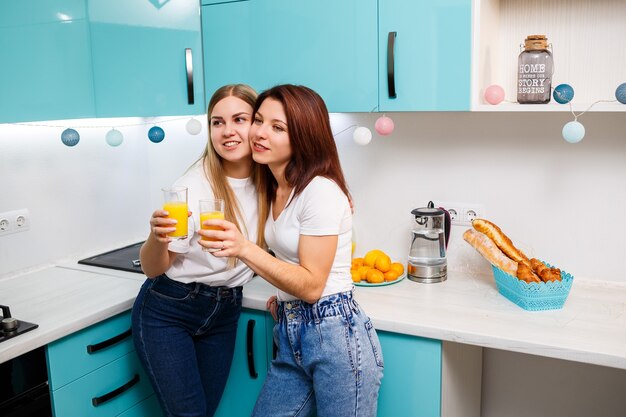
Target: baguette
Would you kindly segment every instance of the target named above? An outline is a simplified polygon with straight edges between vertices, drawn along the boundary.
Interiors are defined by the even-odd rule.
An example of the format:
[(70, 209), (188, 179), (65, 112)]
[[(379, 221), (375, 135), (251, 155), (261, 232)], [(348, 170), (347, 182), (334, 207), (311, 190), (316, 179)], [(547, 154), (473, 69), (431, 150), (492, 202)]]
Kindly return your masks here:
[(489, 237), (506, 256), (516, 262), (521, 262), (532, 269), (528, 257), (521, 251), (514, 246), (512, 242), (502, 231), (498, 226), (484, 219), (474, 219), (472, 222), (472, 226), (479, 232), (483, 233)]
[(505, 255), (494, 243), (489, 237), (484, 234), (472, 229), (468, 229), (463, 233), (463, 238), (473, 247), (486, 259), (493, 265), (513, 276), (517, 276), (517, 272), (518, 264)]

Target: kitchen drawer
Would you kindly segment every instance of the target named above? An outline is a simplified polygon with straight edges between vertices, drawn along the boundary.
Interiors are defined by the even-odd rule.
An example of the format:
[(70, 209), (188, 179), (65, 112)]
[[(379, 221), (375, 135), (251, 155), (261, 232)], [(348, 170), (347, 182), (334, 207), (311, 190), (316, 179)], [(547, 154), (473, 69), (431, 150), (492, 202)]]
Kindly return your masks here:
[(131, 352), (69, 384), (53, 392), (53, 408), (57, 417), (93, 417), (116, 416), (153, 394), (152, 386), (143, 370), (135, 352)]
[(118, 417), (155, 417), (163, 415), (161, 408), (156, 395), (152, 395), (119, 415)]
[(48, 370), (51, 390), (56, 390), (84, 375), (130, 352), (134, 351), (134, 347), (130, 333), (130, 310), (49, 344), (47, 349), (48, 361)]

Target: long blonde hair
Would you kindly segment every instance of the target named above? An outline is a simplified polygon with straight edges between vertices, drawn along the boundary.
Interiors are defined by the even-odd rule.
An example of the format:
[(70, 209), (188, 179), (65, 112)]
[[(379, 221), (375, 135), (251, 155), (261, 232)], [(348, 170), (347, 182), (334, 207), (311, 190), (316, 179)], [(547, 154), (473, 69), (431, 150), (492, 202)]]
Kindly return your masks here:
[[(225, 219), (235, 224), (244, 235), (248, 237), (248, 232), (243, 219), (242, 213), (234, 193), (227, 180), (223, 164), (223, 159), (214, 149), (211, 139), (211, 113), (218, 102), (227, 97), (233, 96), (242, 100), (253, 108), (256, 102), (257, 94), (253, 88), (244, 84), (230, 84), (222, 87), (215, 91), (209, 102), (207, 113), (209, 137), (208, 143), (202, 155), (195, 163), (202, 162), (203, 170), (216, 198), (224, 199)], [(251, 160), (252, 167), (251, 172), (251, 179), (257, 191), (259, 220), (266, 218), (269, 212), (265, 189), (265, 184), (261, 181), (260, 166)], [(264, 248), (266, 247), (263, 228), (265, 221), (259, 221), (257, 232), (257, 245)], [(230, 267), (234, 266), (235, 259), (231, 258), (228, 263)]]

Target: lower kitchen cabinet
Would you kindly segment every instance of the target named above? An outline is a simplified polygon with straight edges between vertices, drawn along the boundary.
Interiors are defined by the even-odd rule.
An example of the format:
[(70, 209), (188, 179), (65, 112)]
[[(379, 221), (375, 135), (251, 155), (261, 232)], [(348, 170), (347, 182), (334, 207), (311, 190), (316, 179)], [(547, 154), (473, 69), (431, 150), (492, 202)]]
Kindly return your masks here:
[(267, 348), (268, 332), (266, 325), (266, 313), (262, 311), (243, 309), (239, 320), (236, 343), (232, 365), (226, 387), (215, 415), (217, 417), (250, 416), (268, 371), (268, 352)]
[[(455, 417), (461, 415), (468, 417), (480, 417), (482, 349), (479, 347), (378, 330), (378, 334), (382, 347), (385, 367), (378, 403), (378, 417)], [(247, 309), (243, 309), (239, 323), (233, 362), (226, 387), (215, 417), (249, 416), (252, 411), (274, 356), (273, 333), (274, 321), (269, 312)]]
[(154, 417), (163, 415), (162, 412), (158, 398), (154, 394), (149, 397), (138, 403), (129, 409), (118, 415), (118, 417)]
[(47, 346), (47, 356), (49, 380), (53, 410), (56, 417), (117, 416), (127, 411), (133, 416), (160, 416), (159, 406), (152, 401), (146, 401), (154, 392), (135, 352), (131, 337), (130, 326), (130, 310), (53, 342)]
[(378, 417), (402, 416), (439, 417), (441, 412), (442, 360), (442, 341), (383, 331), (377, 331), (382, 348), (385, 368), (379, 396), (378, 411)]

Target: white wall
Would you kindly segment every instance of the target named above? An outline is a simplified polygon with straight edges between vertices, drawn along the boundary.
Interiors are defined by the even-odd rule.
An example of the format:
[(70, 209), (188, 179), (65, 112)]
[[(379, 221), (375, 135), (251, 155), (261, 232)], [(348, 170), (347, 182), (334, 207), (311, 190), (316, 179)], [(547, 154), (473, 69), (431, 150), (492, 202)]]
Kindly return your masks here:
[[(389, 252), (403, 262), (408, 254), (408, 235), (411, 228), (411, 209), (424, 206), (431, 200), (478, 203), (486, 207), (487, 217), (496, 223), (529, 255), (538, 257), (555, 264), (576, 276), (594, 279), (626, 282), (626, 125), (626, 115), (622, 113), (587, 113), (578, 120), (586, 126), (586, 138), (578, 144), (569, 144), (561, 138), (561, 128), (574, 117), (566, 113), (538, 114), (516, 113), (396, 113), (391, 115), (397, 128), (391, 136), (381, 137), (375, 133), (372, 142), (364, 147), (354, 144), (351, 129), (337, 136), (342, 162), (356, 204), (355, 223), (358, 255), (376, 247)], [(470, 268), (483, 269), (487, 264), (461, 240), (465, 227), (454, 226), (448, 264), (455, 269)], [(372, 127), (379, 114), (351, 114), (333, 116), (334, 131), (356, 124)]]
[[(51, 127), (0, 124), (0, 213), (25, 208), (29, 210), (31, 221), (30, 231), (0, 236), (0, 277), (67, 258), (81, 258), (145, 239), (149, 230), (148, 223), (150, 214), (161, 202), (160, 188), (171, 184), (202, 151), (206, 141), (206, 128), (199, 136), (191, 136), (184, 130), (187, 119), (171, 118), (155, 120), (167, 132), (164, 141), (155, 145), (147, 139), (147, 131), (153, 125), (122, 127), (118, 129), (124, 134), (125, 140), (119, 147), (110, 147), (104, 140), (109, 128), (97, 128), (92, 126), (117, 126), (146, 123), (144, 119), (121, 119), (99, 119), (32, 123)], [(80, 142), (70, 149), (61, 143), (60, 134), (68, 126), (87, 126), (75, 127), (81, 136)]]
[[(357, 254), (361, 255), (370, 249), (379, 248), (389, 252), (395, 260), (406, 261), (412, 208), (426, 205), (431, 200), (485, 204), (489, 218), (498, 224), (526, 253), (554, 263), (577, 277), (626, 282), (626, 115), (622, 113), (605, 114), (587, 113), (578, 120), (586, 126), (586, 138), (574, 146), (561, 139), (562, 125), (574, 118), (569, 114), (397, 113), (391, 114), (397, 130), (388, 138), (376, 135), (369, 145), (362, 147), (352, 143), (352, 128), (337, 136), (343, 166), (356, 204), (355, 227), (357, 238)], [(626, 371), (484, 348), (483, 356), (482, 417), (622, 417), (626, 408)], [(488, 264), (461, 237), (465, 227), (455, 226), (452, 231), (448, 263), (452, 269), (489, 272)], [(372, 128), (379, 114), (333, 115), (335, 133), (355, 123)]]
[[(432, 200), (482, 203), (488, 214), (527, 254), (544, 258), (578, 277), (626, 282), (626, 255), (626, 117), (623, 113), (605, 114), (586, 113), (579, 119), (587, 128), (587, 138), (573, 146), (560, 139), (562, 125), (573, 118), (569, 114), (393, 113), (396, 129), (392, 136), (375, 138), (364, 148), (352, 142), (353, 127), (336, 136), (344, 169), (356, 204), (357, 255), (375, 247), (389, 252), (395, 260), (405, 261), (408, 250), (408, 235), (411, 225), (410, 210)], [(167, 134), (162, 144), (151, 144), (145, 135), (150, 126), (121, 128), (126, 140), (119, 148), (110, 148), (104, 141), (107, 128), (79, 129), (82, 141), (72, 149), (61, 144), (60, 133), (66, 127), (46, 128), (0, 125), (0, 212), (28, 207), (31, 215), (31, 231), (0, 237), (0, 276), (65, 258), (91, 255), (146, 238), (150, 213), (161, 203), (160, 188), (173, 182), (202, 151), (206, 140), (206, 126), (199, 136), (190, 136), (184, 129), (186, 119), (161, 124)], [(589, 417), (588, 400), (602, 400), (603, 416), (623, 415), (626, 405), (615, 387), (625, 387), (626, 372), (617, 370), (484, 349), (483, 417), (521, 417), (549, 415), (553, 417)], [(487, 272), (487, 264), (460, 238), (464, 228), (455, 226), (449, 250), (450, 268)], [(342, 114), (331, 116), (335, 133), (357, 123), (372, 128), (379, 114)], [(64, 124), (109, 126), (144, 122), (138, 119), (71, 121)], [(519, 388), (533, 383), (532, 400)], [(568, 406), (554, 407), (553, 393), (558, 396), (556, 402)]]

